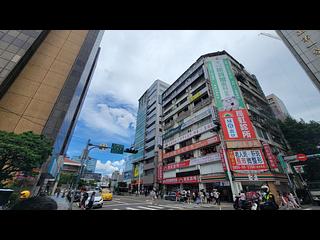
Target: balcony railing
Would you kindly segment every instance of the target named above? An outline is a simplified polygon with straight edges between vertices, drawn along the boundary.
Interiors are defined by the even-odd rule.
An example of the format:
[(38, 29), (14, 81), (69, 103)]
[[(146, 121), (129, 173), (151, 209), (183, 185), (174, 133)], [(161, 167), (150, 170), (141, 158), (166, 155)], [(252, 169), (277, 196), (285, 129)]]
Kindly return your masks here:
[(144, 164), (144, 168), (142, 169), (147, 170), (155, 168), (155, 166), (154, 162), (150, 162), (152, 163)]
[(155, 152), (153, 149), (152, 151), (145, 153), (144, 159), (147, 159), (155, 156)]
[(191, 115), (191, 111), (189, 110), (187, 111), (182, 113), (178, 116), (176, 120), (177, 122)]
[(166, 130), (170, 128), (174, 125), (174, 121), (172, 121), (164, 126), (164, 130)]
[(146, 149), (150, 147), (155, 145), (155, 140), (152, 140), (152, 141), (145, 144), (145, 147)]
[(198, 105), (194, 106), (193, 111), (194, 112), (196, 112), (205, 106), (209, 104), (210, 104), (210, 103), (212, 100), (210, 97), (206, 99), (199, 103)]

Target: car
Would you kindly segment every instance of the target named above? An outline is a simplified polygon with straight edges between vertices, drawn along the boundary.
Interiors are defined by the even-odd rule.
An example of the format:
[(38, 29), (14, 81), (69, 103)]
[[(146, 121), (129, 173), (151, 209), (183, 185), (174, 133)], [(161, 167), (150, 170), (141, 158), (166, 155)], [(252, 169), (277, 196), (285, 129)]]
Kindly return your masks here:
[(113, 197), (113, 194), (107, 189), (103, 189), (101, 195), (103, 200), (106, 201), (111, 201)]
[[(94, 202), (92, 208), (102, 208), (103, 204), (103, 199), (100, 193), (98, 192), (100, 191), (95, 191), (95, 195)], [(86, 203), (86, 207), (89, 203), (89, 201), (91, 196), (94, 191), (89, 191), (87, 192), (89, 196), (88, 199), (87, 198), (85, 205)]]
[(164, 195), (164, 199), (167, 200), (176, 201), (176, 193), (174, 192), (169, 192), (169, 193)]

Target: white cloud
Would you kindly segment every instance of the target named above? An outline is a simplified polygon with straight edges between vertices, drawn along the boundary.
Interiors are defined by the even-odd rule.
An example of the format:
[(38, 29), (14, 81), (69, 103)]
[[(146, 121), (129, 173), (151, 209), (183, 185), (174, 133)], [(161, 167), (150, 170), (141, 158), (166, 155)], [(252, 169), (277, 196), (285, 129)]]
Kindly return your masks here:
[(129, 137), (132, 130), (136, 124), (136, 119), (134, 115), (128, 110), (124, 108), (120, 107), (111, 107), (100, 99), (89, 96), (87, 98), (80, 116), (80, 120), (82, 120), (86, 127), (96, 130), (103, 131), (102, 133), (107, 134), (109, 137), (114, 136)]
[(103, 163), (102, 164), (101, 160), (97, 160), (96, 168), (96, 172), (105, 175), (111, 176), (114, 171), (118, 171), (122, 172), (124, 167), (125, 161), (126, 160), (122, 160), (124, 159), (112, 162), (109, 159), (107, 162)]

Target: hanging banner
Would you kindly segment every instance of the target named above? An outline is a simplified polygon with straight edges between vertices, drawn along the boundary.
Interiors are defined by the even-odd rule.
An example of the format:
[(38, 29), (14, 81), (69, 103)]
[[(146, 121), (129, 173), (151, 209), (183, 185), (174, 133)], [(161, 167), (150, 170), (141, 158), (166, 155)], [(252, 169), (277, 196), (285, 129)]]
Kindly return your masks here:
[(175, 170), (173, 169), (188, 167), (190, 163), (190, 160), (185, 160), (187, 161), (183, 161), (178, 163), (174, 163), (163, 166), (163, 171), (166, 171)]
[(265, 160), (261, 149), (257, 149), (255, 150), (229, 150), (227, 151), (231, 170), (250, 171), (267, 171), (268, 167)]
[(224, 136), (226, 141), (231, 140), (256, 139), (256, 135), (253, 126), (249, 117), (248, 112), (245, 108), (240, 110), (230, 111), (223, 111), (219, 112), (219, 115), (222, 128)]
[(278, 167), (277, 164), (277, 160), (275, 156), (273, 155), (272, 150), (269, 144), (265, 142), (262, 143), (262, 144), (264, 148), (265, 153), (270, 165), (270, 168), (275, 169), (279, 168)]
[(206, 64), (207, 69), (210, 81), (211, 81), (211, 85), (215, 98), (216, 107), (221, 111), (243, 109), (245, 108), (245, 105), (241, 95), (239, 87), (236, 79), (231, 68), (231, 64), (227, 56), (216, 56), (218, 57), (211, 58)]
[(225, 163), (226, 160), (224, 156), (224, 149), (222, 148), (221, 147), (219, 151), (221, 159), (224, 172), (225, 171), (227, 171), (226, 162)]

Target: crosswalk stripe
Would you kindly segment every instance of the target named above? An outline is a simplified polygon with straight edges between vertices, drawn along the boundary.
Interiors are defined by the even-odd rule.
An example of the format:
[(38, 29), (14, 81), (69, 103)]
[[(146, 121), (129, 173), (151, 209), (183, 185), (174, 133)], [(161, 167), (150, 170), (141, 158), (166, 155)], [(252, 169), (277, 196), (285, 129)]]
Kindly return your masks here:
[(179, 209), (184, 209), (182, 207), (178, 207), (167, 205), (158, 205), (160, 206), (172, 208)]
[(139, 209), (127, 207), (125, 208), (128, 210), (141, 210)]
[(155, 206), (146, 206), (148, 207), (160, 209), (163, 209), (165, 207)]
[(136, 206), (139, 208), (149, 210), (158, 210), (156, 209), (147, 207), (141, 206)]
[(121, 210), (119, 209), (111, 209), (114, 210)]

